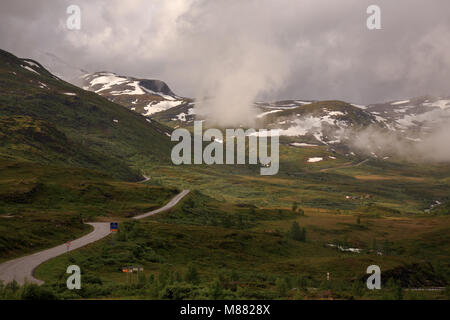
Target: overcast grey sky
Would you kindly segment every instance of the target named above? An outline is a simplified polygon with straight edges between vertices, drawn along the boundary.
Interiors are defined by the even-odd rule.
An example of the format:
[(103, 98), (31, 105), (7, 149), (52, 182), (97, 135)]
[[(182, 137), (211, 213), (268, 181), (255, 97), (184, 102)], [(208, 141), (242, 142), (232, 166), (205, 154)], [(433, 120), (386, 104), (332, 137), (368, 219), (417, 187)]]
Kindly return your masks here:
[[(0, 0), (0, 47), (21, 57), (39, 58), (45, 52), (50, 52), (73, 64), (89, 71), (110, 71), (125, 75), (165, 80), (178, 95), (197, 97), (207, 95), (218, 95), (248, 102), (253, 99), (339, 99), (357, 103), (370, 103), (428, 94), (450, 96), (450, 0), (256, 0), (70, 0)], [(71, 31), (66, 28), (66, 8), (72, 4), (79, 5), (82, 11), (81, 31)], [(382, 12), (382, 30), (369, 31), (366, 26), (367, 8), (371, 4), (380, 5)]]

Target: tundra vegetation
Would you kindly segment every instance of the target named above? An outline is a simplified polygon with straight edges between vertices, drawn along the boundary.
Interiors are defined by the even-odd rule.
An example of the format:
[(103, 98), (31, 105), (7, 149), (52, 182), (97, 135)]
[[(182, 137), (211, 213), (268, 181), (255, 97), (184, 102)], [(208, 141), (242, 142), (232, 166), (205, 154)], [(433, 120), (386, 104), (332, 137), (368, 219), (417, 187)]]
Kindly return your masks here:
[[(145, 118), (103, 98), (57, 79), (40, 67), (37, 74), (22, 67), (23, 61), (0, 50), (0, 263), (66, 242), (89, 232), (89, 228), (82, 222), (119, 221), (119, 231), (97, 242), (45, 262), (35, 270), (35, 277), (46, 281), (41, 287), (29, 283), (21, 287), (14, 283), (0, 284), (0, 299), (100, 299), (107, 298), (176, 299), (449, 299), (450, 249), (450, 167), (446, 164), (411, 163), (393, 159), (387, 161), (331, 151), (327, 146), (297, 148), (280, 138), (278, 175), (260, 176), (260, 165), (173, 165), (170, 160), (171, 140), (166, 136), (172, 131), (165, 125)], [(183, 188), (192, 192), (172, 210), (138, 221), (129, 218), (161, 206)], [(379, 265), (382, 273), (382, 289), (370, 291), (365, 286), (368, 265)], [(74, 264), (81, 267), (81, 290), (68, 290), (66, 268)], [(126, 275), (121, 268), (132, 265), (142, 266), (145, 271)], [(309, 164), (308, 159), (321, 156), (324, 161)], [(142, 173), (152, 178), (144, 183), (135, 183), (143, 178)], [(413, 290), (432, 287), (444, 288), (437, 291)], [(41, 88), (38, 82), (44, 82), (47, 88)], [(438, 200), (442, 204), (429, 209)]]

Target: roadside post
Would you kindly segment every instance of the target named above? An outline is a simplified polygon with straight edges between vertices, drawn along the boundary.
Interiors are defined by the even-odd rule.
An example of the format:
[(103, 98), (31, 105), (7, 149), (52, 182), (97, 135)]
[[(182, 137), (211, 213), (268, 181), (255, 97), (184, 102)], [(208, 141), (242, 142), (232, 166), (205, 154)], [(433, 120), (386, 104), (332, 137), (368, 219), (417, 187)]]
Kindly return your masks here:
[(118, 223), (116, 222), (111, 222), (110, 225), (110, 232), (117, 232), (118, 230)]
[[(116, 222), (111, 222), (110, 225), (110, 233), (114, 233), (118, 232), (118, 223)], [(112, 236), (111, 243), (113, 246), (114, 244), (114, 236)]]
[(70, 249), (71, 244), (70, 240), (69, 242), (68, 240), (66, 243), (67, 251), (68, 254)]

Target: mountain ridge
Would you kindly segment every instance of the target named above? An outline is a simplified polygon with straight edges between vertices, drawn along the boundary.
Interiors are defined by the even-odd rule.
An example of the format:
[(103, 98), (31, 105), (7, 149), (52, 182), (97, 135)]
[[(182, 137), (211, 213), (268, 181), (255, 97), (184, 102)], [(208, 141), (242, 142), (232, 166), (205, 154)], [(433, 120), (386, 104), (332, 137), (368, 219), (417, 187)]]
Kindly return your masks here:
[[(55, 128), (56, 136), (61, 137), (65, 136), (75, 148), (82, 149), (80, 153), (95, 159), (96, 165), (88, 164), (88, 168), (96, 168), (107, 172), (116, 177), (137, 181), (141, 178), (139, 174), (130, 169), (136, 160), (169, 162), (170, 149), (169, 128), (113, 103), (98, 95), (81, 89), (60, 79), (52, 74), (39, 63), (30, 59), (21, 59), (5, 51), (0, 50), (0, 116), (9, 121), (38, 127), (47, 128), (47, 124)], [(16, 154), (20, 158), (33, 158), (16, 150), (13, 144), (3, 139), (2, 145), (9, 155)], [(26, 144), (30, 149), (33, 145), (39, 145), (34, 141), (22, 139), (19, 144)], [(39, 154), (52, 153), (51, 150), (42, 149)], [(82, 166), (86, 165), (86, 161), (77, 161), (77, 165)], [(110, 171), (117, 165), (121, 168), (118, 172)], [(28, 121), (20, 121), (21, 117), (28, 117)], [(105, 167), (102, 162), (109, 163), (111, 168)], [(61, 138), (60, 147), (64, 147), (65, 143)], [(42, 161), (40, 155), (35, 161)], [(39, 146), (44, 148), (45, 144)]]
[(164, 81), (149, 79), (143, 79), (127, 76), (122, 76), (115, 73), (102, 71), (94, 73), (86, 74), (81, 77), (83, 89), (94, 92), (133, 111), (135, 111), (145, 116), (149, 116), (155, 113), (169, 109), (183, 103), (185, 99), (176, 95)]
[[(393, 156), (391, 152), (380, 152), (380, 143), (372, 141), (367, 148), (364, 142), (353, 143), (356, 136), (370, 136), (370, 131), (376, 130), (381, 135), (394, 137), (404, 145), (402, 149), (407, 149), (415, 143), (420, 143), (430, 135), (450, 121), (450, 98), (426, 96), (382, 103), (359, 105), (336, 100), (304, 100), (298, 99), (267, 102), (255, 102), (252, 106), (255, 112), (255, 128), (278, 129), (284, 143), (295, 146), (316, 145), (326, 145), (333, 150), (340, 149), (344, 154), (355, 153), (385, 160)], [(194, 120), (208, 120), (196, 113), (195, 99), (178, 97), (164, 81), (123, 76), (111, 72), (103, 71), (82, 75), (83, 88), (99, 95), (147, 118), (149, 122), (155, 120), (172, 129), (180, 127), (191, 128)]]

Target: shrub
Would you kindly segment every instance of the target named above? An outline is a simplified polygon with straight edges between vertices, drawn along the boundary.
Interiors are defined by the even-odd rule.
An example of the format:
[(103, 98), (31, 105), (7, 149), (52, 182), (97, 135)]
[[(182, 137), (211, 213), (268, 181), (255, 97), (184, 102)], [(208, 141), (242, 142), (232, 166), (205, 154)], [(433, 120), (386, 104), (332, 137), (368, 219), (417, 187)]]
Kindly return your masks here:
[(223, 289), (219, 280), (217, 278), (216, 280), (209, 288), (209, 294), (210, 298), (216, 300), (223, 299)]
[(293, 222), (291, 226), (290, 235), (290, 236), (293, 240), (300, 241), (305, 241), (306, 239), (306, 232), (305, 228), (301, 229), (298, 224), (297, 222)]
[(56, 297), (52, 291), (46, 288), (38, 286), (39, 285), (33, 284), (28, 284), (24, 285), (23, 290), (21, 297), (24, 300), (56, 300)]
[(275, 282), (279, 296), (280, 297), (285, 297), (289, 288), (288, 289), (288, 284), (286, 280), (286, 279), (281, 278), (277, 278), (276, 283)]
[(180, 300), (192, 298), (196, 297), (195, 296), (195, 290), (196, 288), (190, 284), (182, 283), (176, 283), (178, 284), (169, 285), (163, 288), (160, 293), (159, 298), (163, 299)]
[(353, 285), (352, 286), (352, 293), (354, 297), (359, 297), (363, 296), (364, 292), (364, 288), (363, 283), (362, 281), (354, 281)]
[(298, 276), (296, 280), (296, 284), (299, 289), (306, 290), (307, 288), (307, 278), (303, 276)]
[(185, 275), (185, 281), (194, 285), (199, 283), (200, 281), (198, 272), (194, 265), (190, 264), (188, 267), (188, 269)]

